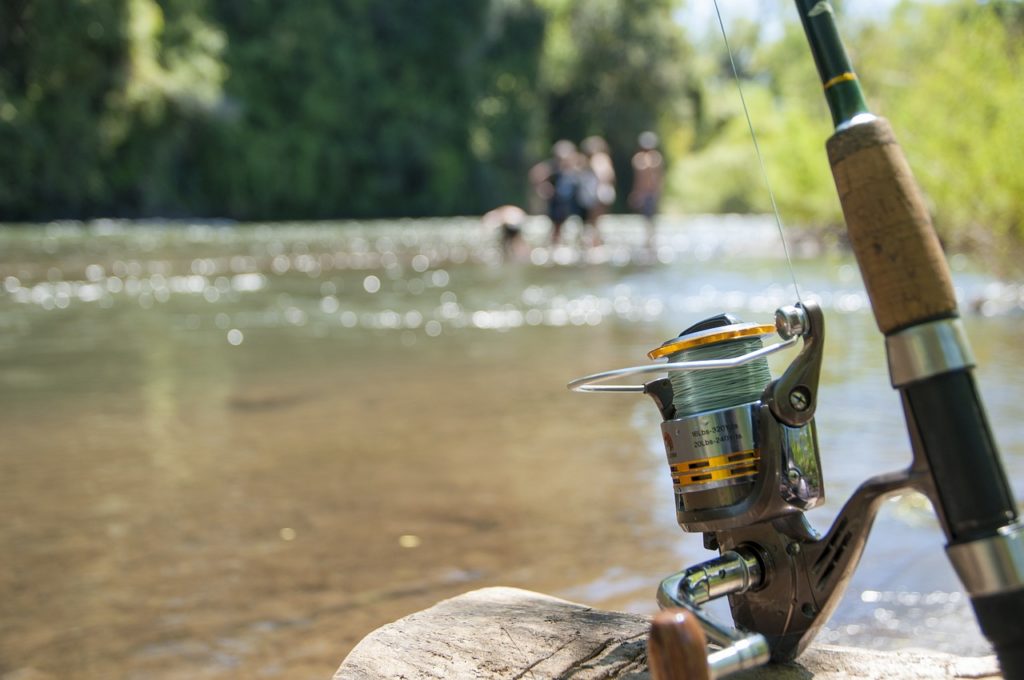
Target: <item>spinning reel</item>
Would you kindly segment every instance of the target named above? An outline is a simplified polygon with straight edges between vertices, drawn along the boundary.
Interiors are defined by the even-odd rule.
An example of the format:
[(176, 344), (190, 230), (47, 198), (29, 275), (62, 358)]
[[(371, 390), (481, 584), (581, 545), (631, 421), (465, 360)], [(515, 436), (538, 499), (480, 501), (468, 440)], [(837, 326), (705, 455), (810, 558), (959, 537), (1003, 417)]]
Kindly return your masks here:
[[(946, 552), (970, 600), (982, 632), (992, 644), (1005, 677), (1024, 680), (1024, 527), (972, 374), (975, 363), (959, 315), (952, 278), (926, 204), (888, 121), (871, 114), (834, 22), (834, 11), (829, 2), (795, 1), (836, 129), (826, 146), (849, 236), (879, 329), (885, 338), (891, 385), (899, 392), (913, 454), (911, 465), (904, 471), (871, 477), (854, 492), (825, 536), (818, 536), (803, 515), (824, 499), (814, 421), (825, 328), (821, 309), (808, 302), (777, 310), (775, 329), (784, 342), (763, 348), (761, 342), (773, 330), (723, 315), (698, 323), (650, 354), (669, 363), (610, 371), (575, 380), (568, 386), (577, 391), (642, 392), (653, 398), (663, 418), (662, 428), (673, 481), (677, 518), (684, 531), (703, 532), (705, 546), (721, 555), (664, 579), (658, 591), (658, 602), (670, 611), (656, 616), (649, 638), (649, 664), (655, 679), (717, 677), (770, 660), (786, 661), (800, 654), (837, 605), (861, 555), (876, 512), (885, 498), (913, 489), (929, 497), (947, 540)], [(772, 381), (764, 356), (802, 339), (802, 349), (780, 378)], [(702, 603), (727, 595), (735, 627), (718, 623), (704, 614)], [(667, 372), (670, 376), (640, 385), (602, 385), (621, 376)], [(688, 650), (703, 648), (708, 640), (719, 648), (704, 659)]]
[[(727, 313), (702, 321), (648, 354), (651, 359), (667, 358), (668, 363), (620, 369), (583, 377), (568, 384), (571, 390), (586, 392), (640, 392), (652, 397), (663, 418), (661, 427), (673, 484), (677, 521), (685, 532), (703, 532), (705, 548), (719, 551), (720, 556), (663, 579), (656, 595), (661, 608), (682, 608), (699, 622), (704, 638), (718, 648), (706, 657), (711, 678), (774, 661), (792, 660), (803, 651), (837, 605), (861, 555), (880, 501), (909, 487), (929, 493), (926, 465), (916, 460), (907, 472), (875, 477), (856, 490), (824, 538), (811, 527), (803, 513), (825, 500), (814, 418), (824, 339), (824, 318), (819, 306), (807, 302), (778, 309), (775, 326), (744, 323)], [(772, 380), (765, 356), (793, 345), (802, 339), (802, 349), (779, 379)], [(705, 602), (727, 595), (735, 627), (716, 622), (700, 608)], [(606, 385), (602, 383), (632, 375), (668, 372), (669, 376), (639, 385)], [(764, 348), (762, 339), (776, 332), (782, 341)]]

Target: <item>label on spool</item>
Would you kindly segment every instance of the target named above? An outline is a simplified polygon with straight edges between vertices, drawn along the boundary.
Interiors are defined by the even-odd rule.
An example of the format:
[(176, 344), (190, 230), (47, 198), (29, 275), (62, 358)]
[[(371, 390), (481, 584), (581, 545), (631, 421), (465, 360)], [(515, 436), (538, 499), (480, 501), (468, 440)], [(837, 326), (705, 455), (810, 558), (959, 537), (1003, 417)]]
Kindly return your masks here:
[(698, 491), (745, 482), (757, 472), (758, 454), (755, 427), (757, 402), (662, 422), (662, 429), (674, 485), (679, 493)]

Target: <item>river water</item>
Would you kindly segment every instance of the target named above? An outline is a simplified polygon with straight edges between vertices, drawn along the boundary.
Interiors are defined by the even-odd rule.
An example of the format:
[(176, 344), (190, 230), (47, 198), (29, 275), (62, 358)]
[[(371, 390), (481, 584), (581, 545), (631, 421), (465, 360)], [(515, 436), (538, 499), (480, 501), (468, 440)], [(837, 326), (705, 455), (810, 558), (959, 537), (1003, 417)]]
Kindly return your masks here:
[[(654, 612), (653, 591), (661, 577), (712, 555), (675, 523), (656, 409), (643, 397), (571, 394), (564, 383), (583, 374), (645, 362), (646, 352), (697, 320), (725, 311), (770, 324), (775, 307), (794, 301), (790, 275), (772, 222), (760, 218), (698, 217), (662, 222), (656, 249), (645, 249), (641, 223), (617, 217), (605, 224), (605, 248), (544, 248), (544, 224), (532, 223), (525, 234), (534, 247), (524, 261), (503, 263), (493, 237), (471, 219), (369, 223), (202, 225), (103, 222), (0, 229), (0, 560), (0, 678), (327, 678), (358, 639), (379, 625), (463, 591), (490, 585), (522, 586), (600, 607)], [(897, 397), (888, 386), (882, 346), (851, 258), (798, 241), (791, 245), (801, 294), (822, 302), (829, 334), (817, 417), (828, 500), (810, 519), (824, 529), (858, 483), (870, 475), (906, 466), (910, 455)], [(926, 500), (910, 494), (885, 505), (846, 597), (819, 640), (887, 648), (924, 647), (977, 655), (988, 651), (944, 555), (942, 537)], [(1015, 492), (1024, 498), (1024, 409), (1019, 398), (1024, 350), (1017, 336), (1024, 307), (1024, 288), (994, 280), (961, 255), (951, 260), (979, 368), (977, 375)], [(776, 375), (793, 353), (772, 361)]]

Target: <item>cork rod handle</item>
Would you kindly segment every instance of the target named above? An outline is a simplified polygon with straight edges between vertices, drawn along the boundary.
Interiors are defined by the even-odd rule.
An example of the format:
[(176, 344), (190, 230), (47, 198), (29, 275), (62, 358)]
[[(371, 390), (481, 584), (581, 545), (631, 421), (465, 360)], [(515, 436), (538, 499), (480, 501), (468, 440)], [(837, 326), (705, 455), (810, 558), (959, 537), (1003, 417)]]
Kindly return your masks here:
[(852, 126), (835, 134), (827, 143), (828, 154), (850, 238), (871, 302), (879, 329), (886, 335), (918, 323), (957, 315), (957, 305), (950, 272), (923, 198), (903, 153), (887, 120), (878, 118), (870, 122)]

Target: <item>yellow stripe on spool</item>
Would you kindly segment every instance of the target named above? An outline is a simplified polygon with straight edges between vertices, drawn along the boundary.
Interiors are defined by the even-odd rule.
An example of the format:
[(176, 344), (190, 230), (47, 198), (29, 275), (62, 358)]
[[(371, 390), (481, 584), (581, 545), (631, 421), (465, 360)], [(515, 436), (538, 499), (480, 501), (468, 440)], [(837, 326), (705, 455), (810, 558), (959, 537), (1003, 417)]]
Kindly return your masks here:
[(727, 455), (715, 457), (698, 461), (690, 461), (670, 466), (673, 483), (679, 486), (686, 486), (739, 478), (756, 475), (759, 455), (756, 449)]
[(673, 484), (680, 487), (686, 487), (725, 480), (732, 480), (755, 476), (757, 473), (757, 468), (756, 464), (751, 463), (734, 469), (712, 471), (686, 476), (672, 477)]
[(758, 336), (762, 337), (773, 334), (776, 330), (774, 325), (744, 324), (727, 327), (723, 331), (701, 333), (680, 338), (675, 341), (667, 343), (649, 352), (647, 356), (651, 359), (658, 359), (685, 350), (700, 346), (713, 344), (734, 339)]
[(728, 454), (678, 463), (670, 464), (670, 468), (673, 473), (689, 473), (743, 462), (759, 460), (759, 452), (755, 449), (748, 449), (750, 450), (741, 451)]

